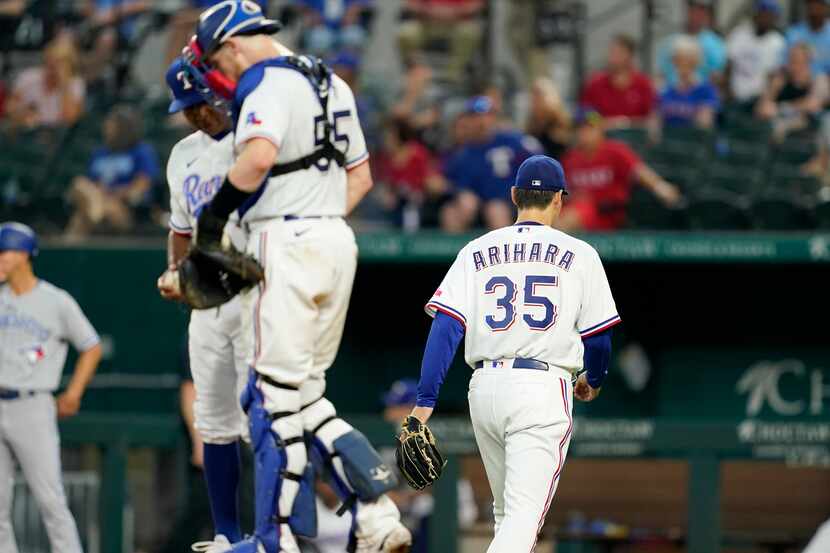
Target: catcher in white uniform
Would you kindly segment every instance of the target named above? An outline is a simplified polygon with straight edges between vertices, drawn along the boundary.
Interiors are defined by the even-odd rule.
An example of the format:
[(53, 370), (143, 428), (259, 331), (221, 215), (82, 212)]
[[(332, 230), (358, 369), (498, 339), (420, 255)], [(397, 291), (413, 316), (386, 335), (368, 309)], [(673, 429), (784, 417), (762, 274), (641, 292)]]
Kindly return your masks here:
[[(424, 487), (439, 477), (442, 463), (440, 456), (421, 458), (422, 451), (434, 450), (434, 441), (424, 424), (433, 412), (439, 389), (461, 339), (465, 338), (465, 360), (474, 371), (470, 384), (469, 399), (472, 424), (494, 498), (495, 536), (487, 553), (532, 552), (560, 478), (572, 433), (572, 395), (585, 402), (597, 398), (608, 367), (611, 346), (609, 329), (620, 321), (600, 258), (591, 246), (551, 227), (559, 215), (566, 186), (562, 165), (547, 156), (533, 156), (520, 165), (511, 197), (518, 208), (518, 222), (512, 226), (490, 232), (465, 246), (425, 308), (434, 319), (426, 347), (415, 409), (405, 421), (398, 448), (400, 469), (414, 487)], [(584, 367), (585, 372), (571, 382)]]
[(198, 217), (195, 245), (207, 251), (217, 251), (228, 217), (236, 211), (248, 235), (247, 251), (264, 267), (265, 279), (254, 289), (243, 292), (243, 321), (254, 342), (250, 379), (241, 403), (247, 412), (256, 461), (256, 525), (254, 537), (234, 545), (233, 551), (298, 552), (295, 535), (314, 536), (316, 529), (313, 479), (315, 471), (322, 473), (344, 501), (340, 512), (352, 511), (355, 524), (350, 549), (360, 552), (407, 552), (411, 539), (386, 491), (395, 487), (395, 477), (363, 435), (337, 416), (334, 407), (325, 397), (325, 372), (335, 359), (342, 333), (357, 263), (357, 248), (353, 232), (343, 219), (372, 187), (366, 147), (351, 89), (317, 60), (295, 55), (269, 36), (281, 28), (278, 22), (265, 19), (256, 3), (245, 0), (224, 0), (204, 12), (184, 57), (197, 81), (232, 103), (236, 159), (219, 190)]
[[(240, 476), (239, 438), (246, 435), (246, 421), (239, 403), (239, 397), (247, 379), (247, 355), (250, 349), (241, 330), (240, 301), (238, 297), (217, 308), (192, 311), (188, 330), (189, 352), (196, 394), (194, 409), (195, 425), (203, 442), (203, 466), (216, 536), (213, 543), (226, 545), (242, 539), (238, 513), (238, 491)], [(173, 113), (182, 111), (189, 122), (198, 130), (177, 143), (172, 149), (167, 166), (167, 176), (171, 201), (170, 230), (168, 244), (168, 269), (158, 282), (160, 292), (166, 299), (179, 300), (181, 292), (178, 288), (175, 275), (177, 263), (185, 254), (189, 246), (198, 211), (213, 198), (233, 160), (233, 135), (229, 132), (230, 120), (224, 112), (205, 100), (197, 91), (187, 76), (181, 60), (177, 59), (169, 67), (166, 78), (174, 98), (168, 112)], [(229, 223), (226, 230), (232, 241), (239, 248), (244, 249), (245, 240), (241, 230), (233, 223)], [(198, 550), (206, 548), (208, 543), (202, 542), (193, 546)]]

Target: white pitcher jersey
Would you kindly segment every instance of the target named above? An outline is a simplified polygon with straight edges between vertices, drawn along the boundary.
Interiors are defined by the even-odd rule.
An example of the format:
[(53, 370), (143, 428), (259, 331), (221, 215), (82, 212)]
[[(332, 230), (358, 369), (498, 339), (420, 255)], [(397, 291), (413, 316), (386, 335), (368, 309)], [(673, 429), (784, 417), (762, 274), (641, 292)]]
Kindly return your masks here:
[[(167, 178), (170, 194), (170, 204), (171, 214), (168, 226), (175, 232), (181, 234), (191, 234), (196, 225), (196, 216), (201, 208), (211, 200), (221, 186), (234, 161), (233, 146), (233, 135), (230, 133), (218, 141), (200, 130), (189, 135), (177, 143), (171, 151), (167, 166)], [(237, 249), (244, 249), (245, 241), (243, 234), (237, 225), (229, 222), (226, 231)]]
[[(294, 161), (312, 153), (320, 146), (323, 135), (323, 112), (316, 93), (307, 79), (298, 71), (282, 67), (263, 66), (248, 70), (262, 72), (261, 79), (242, 101), (235, 134), (237, 152), (251, 139), (257, 137), (266, 138), (278, 147), (278, 164)], [(268, 179), (253, 205), (244, 213), (243, 220), (249, 221), (269, 219), (281, 216), (345, 216), (347, 190), (346, 172), (333, 161), (322, 160), (315, 166)], [(353, 93), (343, 80), (333, 74), (327, 109), (327, 116), (334, 129), (334, 147), (345, 153), (346, 169), (355, 167), (368, 159), (367, 147), (359, 121)], [(245, 77), (245, 82), (256, 81)]]
[(573, 372), (582, 368), (584, 351), (582, 339), (610, 328), (620, 321), (605, 272), (597, 252), (588, 244), (553, 228), (534, 223), (520, 223), (512, 226), (493, 231), (471, 242), (462, 249), (439, 287), (426, 306), (427, 313), (433, 316), (439, 311), (455, 318), (465, 326), (465, 360), (472, 367), (479, 361), (519, 358), (533, 358)]

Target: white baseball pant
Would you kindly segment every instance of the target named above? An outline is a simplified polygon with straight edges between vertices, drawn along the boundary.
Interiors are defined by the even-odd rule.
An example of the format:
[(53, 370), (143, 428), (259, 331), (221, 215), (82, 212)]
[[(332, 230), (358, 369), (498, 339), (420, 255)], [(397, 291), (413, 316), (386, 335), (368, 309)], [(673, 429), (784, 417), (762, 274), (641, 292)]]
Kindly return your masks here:
[(527, 369), (512, 369), (512, 359), (503, 359), (499, 368), (484, 368), (473, 371), (468, 395), (473, 428), (494, 499), (495, 536), (486, 553), (532, 553), (561, 476), (572, 432), (572, 389), (570, 372), (553, 367), (546, 371)]
[(196, 391), (194, 409), (195, 425), (205, 443), (216, 444), (226, 444), (248, 435), (246, 419), (240, 405), (239, 398), (247, 380), (250, 348), (241, 327), (241, 302), (238, 296), (216, 309), (192, 311), (189, 327), (189, 351), (191, 371)]
[(14, 466), (13, 458), (17, 459), (29, 488), (37, 503), (53, 553), (82, 553), (77, 527), (68, 507), (61, 476), (60, 441), (57, 426), (56, 404), (52, 394), (40, 393), (36, 395), (10, 400), (0, 400), (0, 550), (4, 553), (18, 553), (11, 522), (11, 511), (13, 490)]
[[(316, 380), (322, 393), (326, 371), (333, 363), (340, 344), (357, 264), (357, 245), (351, 228), (341, 218), (286, 220), (277, 219), (251, 225), (247, 251), (258, 259), (265, 269), (265, 280), (259, 287), (243, 294), (243, 322), (247, 334), (252, 337), (253, 353), (250, 364), (259, 373), (281, 384), (299, 388), (292, 390), (259, 382), (264, 396), (266, 411), (285, 413), (272, 423), (273, 430), (284, 440), (303, 436), (303, 422), (300, 410), (303, 400), (299, 389), (307, 381)], [(291, 447), (286, 449), (287, 460), (285, 470), (290, 473), (301, 474), (308, 460), (305, 447)], [(282, 482), (279, 506), (280, 513), (290, 513), (300, 483), (287, 479)], [(293, 553), (298, 550), (288, 526), (283, 524), (280, 546), (285, 553)]]

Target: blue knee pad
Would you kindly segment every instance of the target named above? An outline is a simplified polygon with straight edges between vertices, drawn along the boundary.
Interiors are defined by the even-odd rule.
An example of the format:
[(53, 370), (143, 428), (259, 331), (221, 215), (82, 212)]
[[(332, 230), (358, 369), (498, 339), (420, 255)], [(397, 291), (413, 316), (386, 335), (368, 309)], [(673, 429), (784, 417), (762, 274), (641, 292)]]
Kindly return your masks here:
[[(308, 537), (315, 537), (317, 532), (316, 506), (314, 492), (315, 473), (312, 464), (308, 463), (302, 475), (296, 475), (286, 472), (287, 457), (286, 447), (298, 442), (304, 442), (302, 436), (283, 441), (272, 429), (273, 416), (265, 410), (263, 392), (256, 387), (257, 375), (252, 372), (241, 398), (241, 404), (248, 417), (252, 445), (255, 457), (255, 537), (265, 548), (268, 553), (279, 553), (279, 524), (287, 522), (295, 534)], [(284, 477), (299, 481), (299, 491), (288, 517), (279, 516), (278, 503)]]
[[(321, 440), (315, 437), (309, 450), (313, 462), (321, 472), (329, 476), (341, 500), (345, 501), (352, 495), (362, 501), (374, 501), (384, 493), (397, 487), (398, 483), (397, 477), (389, 468), (365, 436), (355, 428), (333, 441), (333, 451), (329, 452)], [(332, 457), (340, 458), (348, 482), (343, 482), (334, 469)]]

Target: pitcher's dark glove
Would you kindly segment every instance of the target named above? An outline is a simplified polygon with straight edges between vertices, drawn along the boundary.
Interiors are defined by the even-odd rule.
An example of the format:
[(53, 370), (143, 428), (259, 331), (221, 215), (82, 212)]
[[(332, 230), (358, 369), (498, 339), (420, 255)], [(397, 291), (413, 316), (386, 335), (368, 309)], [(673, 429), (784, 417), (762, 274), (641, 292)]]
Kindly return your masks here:
[(397, 465), (402, 475), (409, 485), (416, 490), (421, 490), (433, 484), (441, 475), (446, 462), (437, 445), (434, 437), (428, 426), (413, 416), (408, 416), (402, 423), (402, 430), (398, 438), (398, 443), (396, 447), (396, 457)]

